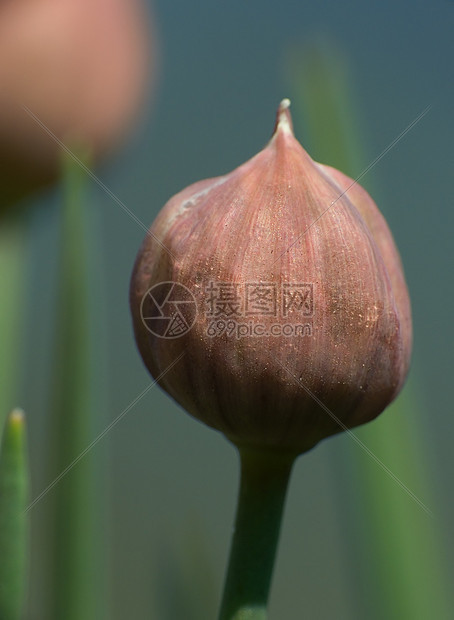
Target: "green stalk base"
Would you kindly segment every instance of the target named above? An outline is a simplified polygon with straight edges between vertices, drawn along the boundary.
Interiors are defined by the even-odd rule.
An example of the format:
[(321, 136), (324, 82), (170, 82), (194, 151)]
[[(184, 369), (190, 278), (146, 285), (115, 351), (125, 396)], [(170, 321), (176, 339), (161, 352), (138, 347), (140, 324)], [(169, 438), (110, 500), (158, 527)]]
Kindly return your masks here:
[(241, 480), (236, 519), (223, 598), (218, 620), (266, 620), (268, 598), (289, 478), (295, 456), (264, 450), (255, 450), (240, 448), (241, 470)]

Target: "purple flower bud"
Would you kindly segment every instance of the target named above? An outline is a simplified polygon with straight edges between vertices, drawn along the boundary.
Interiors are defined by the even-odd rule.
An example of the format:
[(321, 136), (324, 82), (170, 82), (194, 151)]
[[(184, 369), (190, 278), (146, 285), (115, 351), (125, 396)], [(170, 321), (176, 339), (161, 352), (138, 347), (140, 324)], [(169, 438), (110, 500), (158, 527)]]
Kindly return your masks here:
[(130, 301), (137, 344), (147, 368), (169, 394), (194, 417), (219, 430), (238, 446), (261, 446), (301, 453), (327, 436), (374, 419), (398, 395), (407, 374), (411, 349), (411, 316), (409, 299), (399, 256), (387, 224), (367, 192), (341, 172), (313, 161), (293, 135), (288, 99), (280, 104), (273, 136), (263, 151), (229, 174), (193, 184), (169, 200), (156, 219), (138, 254), (131, 282)]

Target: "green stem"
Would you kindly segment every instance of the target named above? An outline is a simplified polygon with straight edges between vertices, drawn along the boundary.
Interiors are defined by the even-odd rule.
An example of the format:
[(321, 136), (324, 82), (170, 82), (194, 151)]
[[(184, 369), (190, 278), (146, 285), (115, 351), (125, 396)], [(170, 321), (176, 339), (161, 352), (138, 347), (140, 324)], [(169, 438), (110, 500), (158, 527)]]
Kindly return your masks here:
[(5, 620), (21, 620), (26, 586), (28, 539), (28, 520), (25, 511), (28, 495), (28, 473), (25, 432), (25, 423), (23, 411), (14, 410), (7, 419), (4, 430), (0, 455), (0, 613), (0, 619)]
[(294, 455), (280, 454), (269, 451), (240, 448), (241, 470), (241, 479), (235, 526), (219, 620), (265, 620), (267, 616), (267, 605), (287, 488), (294, 459)]

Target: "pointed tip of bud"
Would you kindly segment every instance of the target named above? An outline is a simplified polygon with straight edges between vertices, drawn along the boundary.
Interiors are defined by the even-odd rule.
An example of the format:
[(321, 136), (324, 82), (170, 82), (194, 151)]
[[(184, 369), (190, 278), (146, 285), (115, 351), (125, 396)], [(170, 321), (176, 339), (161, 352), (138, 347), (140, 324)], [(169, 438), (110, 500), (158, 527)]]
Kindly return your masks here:
[(277, 112), (276, 121), (273, 133), (273, 136), (280, 132), (293, 136), (293, 125), (290, 110), (291, 101), (287, 98), (284, 98), (279, 105)]

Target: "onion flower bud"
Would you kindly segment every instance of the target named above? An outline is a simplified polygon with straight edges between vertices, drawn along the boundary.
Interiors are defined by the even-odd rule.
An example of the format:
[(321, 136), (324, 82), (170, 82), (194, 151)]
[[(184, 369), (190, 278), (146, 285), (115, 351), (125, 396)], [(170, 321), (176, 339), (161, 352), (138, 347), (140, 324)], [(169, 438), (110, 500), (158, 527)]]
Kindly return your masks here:
[(400, 259), (387, 224), (369, 194), (354, 181), (333, 168), (314, 162), (294, 137), (288, 99), (281, 102), (273, 135), (263, 151), (227, 175), (194, 183), (170, 199), (155, 220), (137, 256), (131, 281), (130, 298), (136, 342), (147, 368), (163, 389), (193, 416), (221, 432), (238, 447), (281, 449), (296, 455), (309, 449), (325, 437), (375, 419), (399, 393), (407, 374), (411, 349), (411, 316), (409, 299)]

